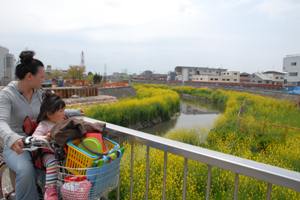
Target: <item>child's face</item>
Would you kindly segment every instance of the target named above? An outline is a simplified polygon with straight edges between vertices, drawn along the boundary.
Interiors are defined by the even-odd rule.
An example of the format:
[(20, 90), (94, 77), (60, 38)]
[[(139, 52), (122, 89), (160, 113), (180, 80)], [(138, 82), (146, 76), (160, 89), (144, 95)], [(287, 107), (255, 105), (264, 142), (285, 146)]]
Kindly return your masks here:
[(59, 110), (52, 114), (48, 114), (48, 119), (52, 122), (57, 123), (65, 119), (65, 111), (64, 113), (65, 109), (63, 108)]

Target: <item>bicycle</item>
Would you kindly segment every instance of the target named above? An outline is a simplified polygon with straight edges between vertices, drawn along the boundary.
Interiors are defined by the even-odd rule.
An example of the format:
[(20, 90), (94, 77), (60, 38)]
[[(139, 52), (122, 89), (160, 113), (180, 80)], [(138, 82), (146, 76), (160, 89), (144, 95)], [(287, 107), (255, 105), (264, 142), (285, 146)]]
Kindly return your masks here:
[[(59, 161), (58, 170), (58, 180), (56, 185), (59, 195), (59, 199), (70, 200), (82, 199), (93, 200), (105, 200), (108, 192), (117, 187), (119, 180), (120, 165), (120, 161), (122, 154), (120, 151), (116, 151), (117, 158), (113, 160), (106, 164), (102, 164), (98, 163), (98, 166), (94, 167), (79, 168), (73, 167), (69, 167), (65, 166), (65, 161)], [(57, 149), (57, 146), (55, 146), (55, 142), (48, 142), (47, 140), (35, 138), (31, 136), (23, 139), (24, 146), (23, 150), (33, 152), (39, 149), (47, 149), (55, 153)], [(44, 186), (42, 182), (38, 182), (39, 195), (41, 200), (44, 192)]]

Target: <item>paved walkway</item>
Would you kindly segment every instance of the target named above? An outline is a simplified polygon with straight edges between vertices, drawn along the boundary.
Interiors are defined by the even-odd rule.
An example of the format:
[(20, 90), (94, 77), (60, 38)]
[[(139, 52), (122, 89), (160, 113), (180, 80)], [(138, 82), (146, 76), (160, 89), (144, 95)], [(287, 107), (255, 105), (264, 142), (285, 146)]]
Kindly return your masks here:
[(64, 99), (67, 105), (77, 106), (83, 105), (100, 104), (116, 102), (117, 100), (117, 98), (112, 96), (104, 95), (98, 95), (100, 96), (86, 97), (72, 98)]

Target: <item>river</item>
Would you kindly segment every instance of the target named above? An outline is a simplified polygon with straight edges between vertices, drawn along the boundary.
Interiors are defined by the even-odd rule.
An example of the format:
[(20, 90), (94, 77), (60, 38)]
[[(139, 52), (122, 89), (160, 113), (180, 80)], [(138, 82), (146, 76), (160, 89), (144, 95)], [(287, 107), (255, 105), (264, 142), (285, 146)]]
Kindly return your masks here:
[(148, 133), (163, 136), (168, 132), (178, 129), (201, 129), (207, 131), (201, 131), (208, 133), (211, 128), (213, 128), (214, 123), (217, 117), (221, 114), (219, 110), (215, 108), (210, 105), (199, 103), (198, 101), (184, 100), (182, 99), (180, 103), (180, 112), (176, 114), (173, 118), (168, 121), (161, 123), (149, 128), (142, 129), (142, 131)]

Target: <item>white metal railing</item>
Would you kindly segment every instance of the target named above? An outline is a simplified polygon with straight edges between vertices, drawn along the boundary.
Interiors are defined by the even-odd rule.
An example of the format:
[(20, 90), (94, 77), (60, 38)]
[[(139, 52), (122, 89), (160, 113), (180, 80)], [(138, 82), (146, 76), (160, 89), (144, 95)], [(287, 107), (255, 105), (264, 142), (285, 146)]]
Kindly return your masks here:
[[(149, 162), (149, 152), (150, 148), (161, 149), (164, 153), (163, 182), (162, 199), (166, 199), (166, 174), (168, 154), (169, 153), (175, 154), (184, 157), (183, 188), (182, 199), (186, 199), (186, 194), (188, 166), (188, 160), (195, 160), (207, 164), (208, 169), (206, 193), (206, 199), (208, 200), (210, 194), (212, 174), (212, 167), (216, 167), (227, 170), (235, 173), (234, 200), (238, 199), (239, 175), (243, 175), (264, 181), (268, 184), (266, 194), (267, 199), (271, 199), (272, 188), (272, 184), (286, 187), (294, 190), (300, 193), (300, 173), (277, 167), (242, 158), (195, 146), (153, 135), (113, 124), (107, 123), (107, 128), (110, 134), (127, 137), (131, 144), (130, 175), (130, 199), (132, 199), (134, 183), (133, 182), (134, 169), (133, 171), (134, 159), (134, 149), (133, 147), (135, 143), (146, 145), (146, 168), (145, 199), (148, 199), (149, 181), (149, 173), (150, 169)], [(92, 122), (96, 122), (99, 120), (84, 117), (84, 120)], [(119, 187), (118, 189), (117, 199), (119, 199)]]

